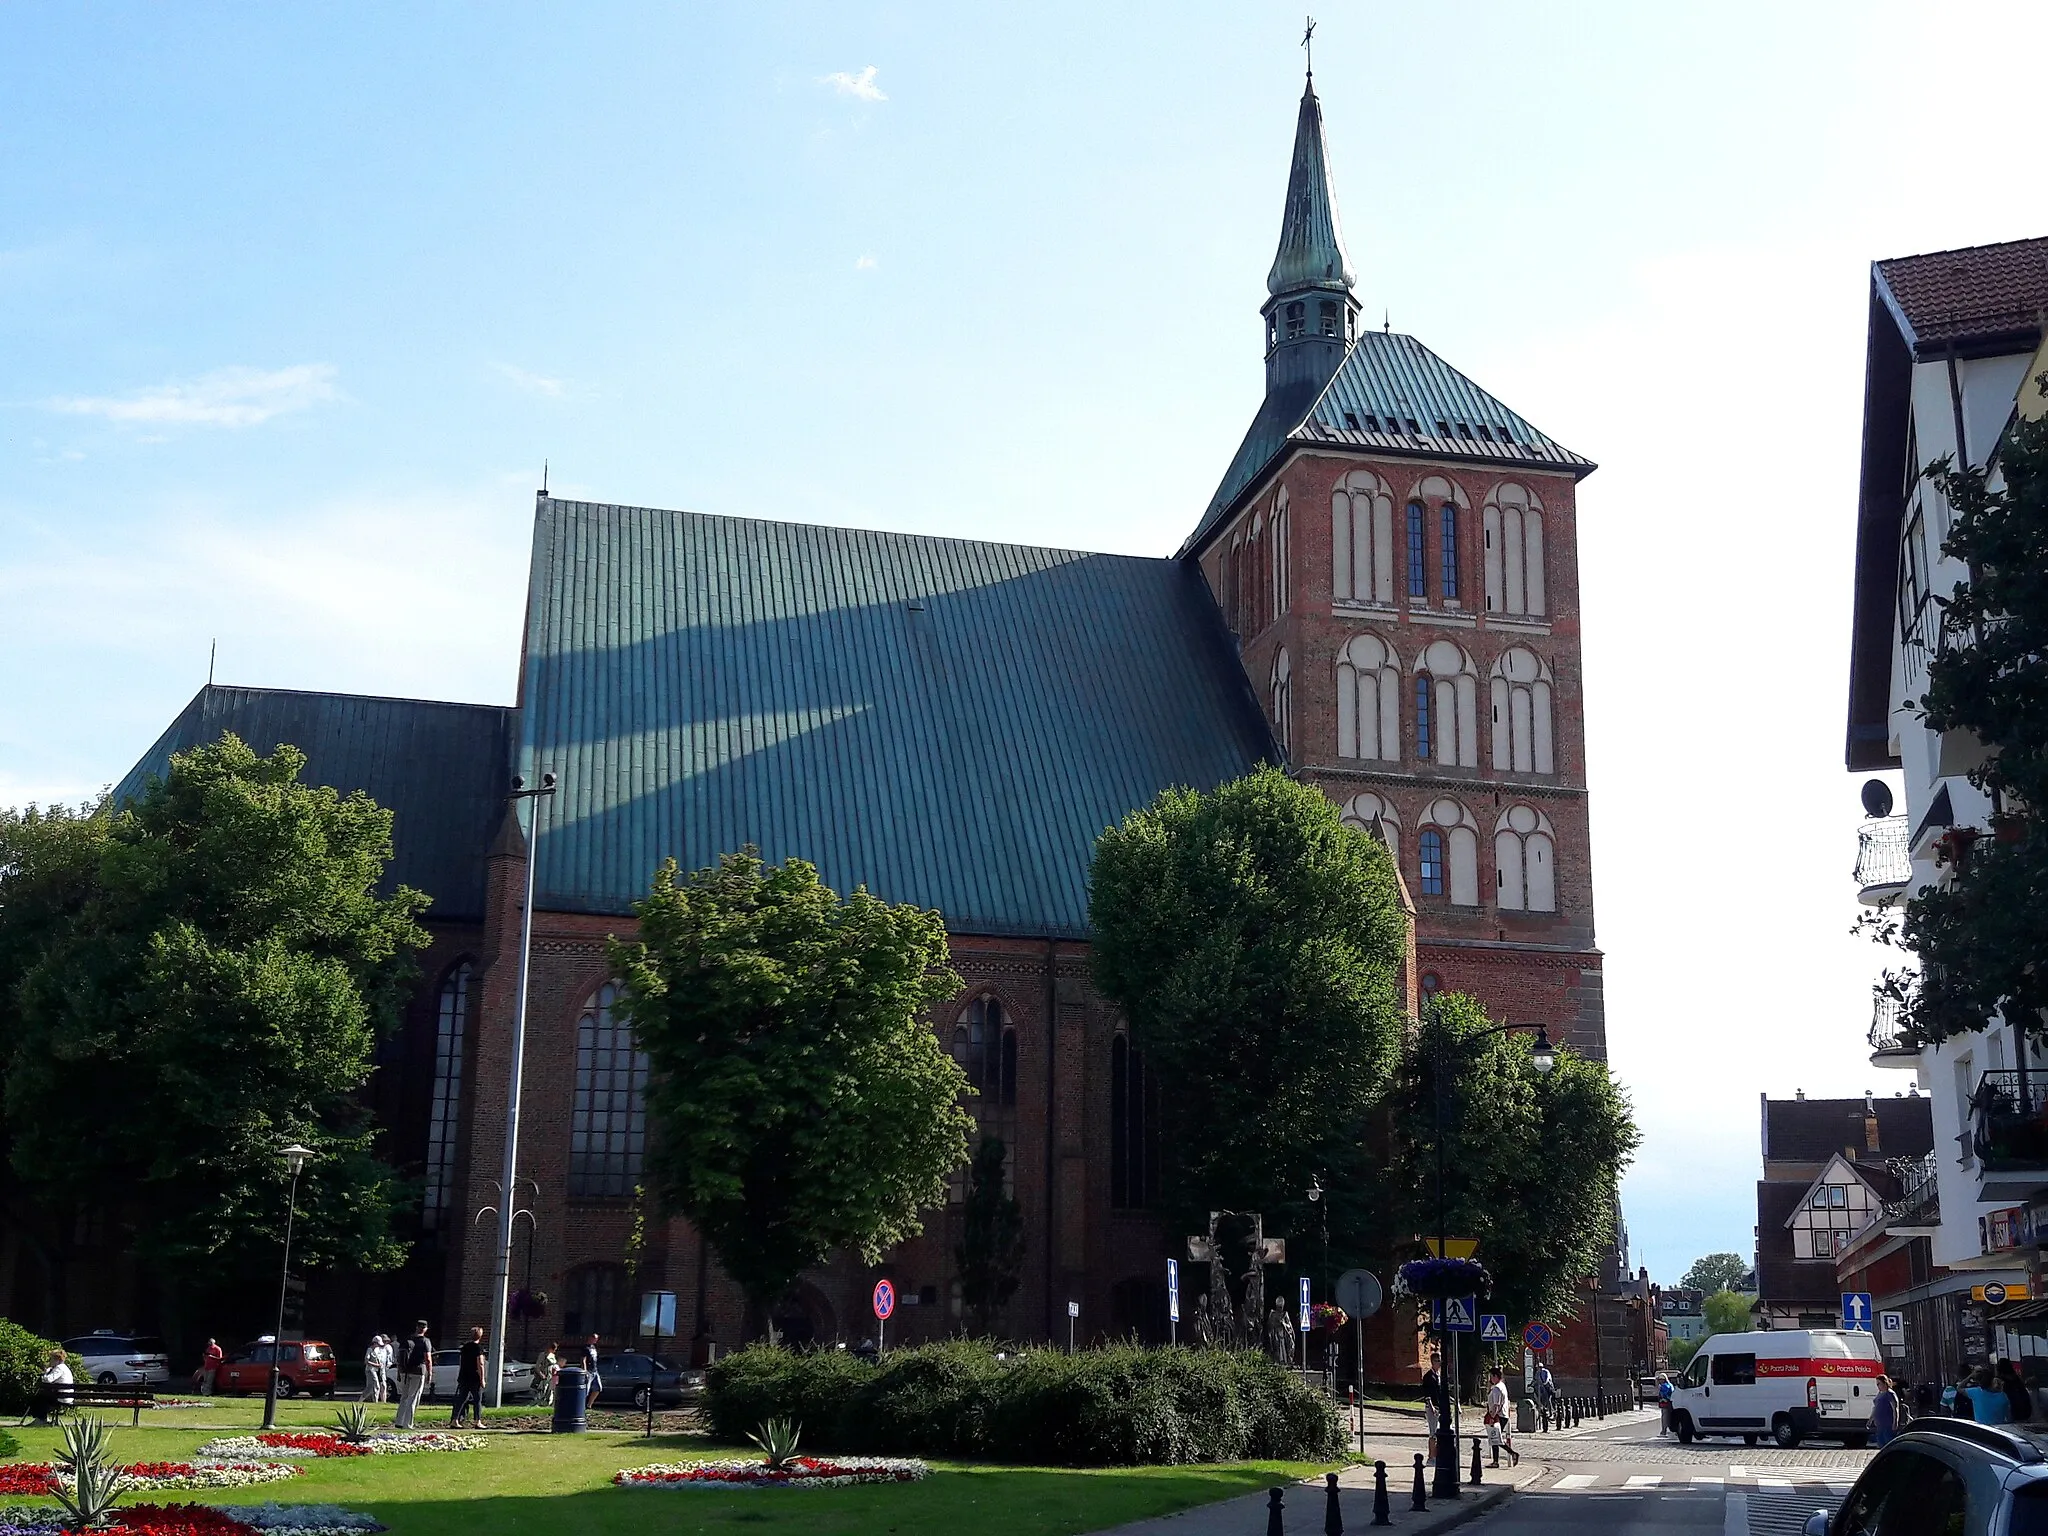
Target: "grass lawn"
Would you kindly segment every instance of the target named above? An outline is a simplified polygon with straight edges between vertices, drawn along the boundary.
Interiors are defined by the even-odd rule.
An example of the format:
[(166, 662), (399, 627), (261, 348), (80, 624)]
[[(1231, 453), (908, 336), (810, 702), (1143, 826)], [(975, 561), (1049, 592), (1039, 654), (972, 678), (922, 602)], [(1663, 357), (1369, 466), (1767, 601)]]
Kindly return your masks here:
[[(633, 1465), (738, 1454), (701, 1436), (596, 1432), (580, 1436), (500, 1431), (479, 1452), (304, 1460), (305, 1473), (284, 1483), (154, 1496), (161, 1501), (335, 1503), (370, 1512), (401, 1536), (593, 1533), (802, 1532), (833, 1536), (1071, 1536), (1264, 1488), (1321, 1469), (1286, 1463), (1111, 1469), (1041, 1468), (934, 1462), (932, 1476), (921, 1483), (813, 1491), (782, 1489), (687, 1490), (625, 1489), (610, 1485), (612, 1473)], [(111, 1451), (122, 1462), (187, 1459), (215, 1433), (249, 1433), (261, 1420), (261, 1400), (218, 1399), (202, 1408), (145, 1411), (141, 1430), (118, 1417)], [(297, 1402), (279, 1405), (280, 1428), (319, 1428), (332, 1424), (333, 1405)], [(58, 1443), (55, 1430), (15, 1429), (26, 1460), (47, 1460)], [(419, 1428), (445, 1428), (446, 1411), (420, 1414)], [(372, 1412), (388, 1424), (387, 1408)]]

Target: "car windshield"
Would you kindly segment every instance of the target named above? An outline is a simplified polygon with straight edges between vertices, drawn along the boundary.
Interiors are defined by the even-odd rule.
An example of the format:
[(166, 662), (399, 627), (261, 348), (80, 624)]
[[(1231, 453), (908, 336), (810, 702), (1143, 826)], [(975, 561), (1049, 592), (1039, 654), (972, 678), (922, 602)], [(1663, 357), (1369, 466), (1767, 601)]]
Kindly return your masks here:
[(332, 1350), (324, 1344), (308, 1343), (305, 1347), (305, 1356), (308, 1361), (320, 1361), (332, 1359)]
[(87, 1356), (105, 1356), (128, 1353), (130, 1341), (123, 1337), (95, 1335), (65, 1342), (67, 1350)]
[(126, 1342), (130, 1353), (141, 1355), (162, 1355), (166, 1353), (163, 1339), (152, 1336), (141, 1336)]

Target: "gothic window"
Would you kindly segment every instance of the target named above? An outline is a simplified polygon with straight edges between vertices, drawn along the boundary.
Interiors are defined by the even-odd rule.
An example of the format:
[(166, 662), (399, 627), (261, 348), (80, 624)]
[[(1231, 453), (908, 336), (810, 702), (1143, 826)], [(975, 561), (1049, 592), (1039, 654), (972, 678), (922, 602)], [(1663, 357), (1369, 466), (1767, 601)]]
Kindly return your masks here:
[(1393, 495), (1386, 483), (1370, 471), (1353, 471), (1341, 478), (1332, 496), (1333, 594), (1338, 600), (1391, 604), (1394, 598)]
[(1478, 825), (1470, 812), (1457, 800), (1446, 797), (1433, 802), (1424, 814), (1424, 826), (1418, 840), (1426, 850), (1431, 833), (1436, 833), (1439, 855), (1437, 888), (1431, 891), (1425, 877), (1424, 894), (1448, 895), (1453, 906), (1477, 906), (1479, 901), (1477, 867)]
[(628, 1313), (629, 1279), (622, 1264), (590, 1264), (572, 1270), (567, 1277), (563, 1315), (563, 1329), (573, 1347), (595, 1332), (604, 1343), (623, 1343), (632, 1334)]
[(1361, 792), (1346, 803), (1340, 818), (1346, 824), (1369, 830), (1377, 820), (1386, 845), (1398, 862), (1399, 854), (1400, 817), (1394, 806), (1382, 796), (1373, 792)]
[(960, 1016), (953, 1031), (952, 1054), (969, 1081), (990, 1107), (1014, 1108), (1017, 1101), (1017, 1032), (998, 999), (985, 995), (974, 1000)]
[(1411, 502), (1407, 508), (1407, 579), (1408, 593), (1411, 598), (1427, 598), (1427, 587), (1425, 559), (1426, 545), (1426, 510), (1420, 502)]
[(628, 1197), (640, 1180), (645, 1139), (645, 1092), (649, 1060), (636, 1046), (630, 1026), (614, 1012), (620, 988), (609, 981), (588, 1000), (579, 1019), (569, 1167), (569, 1194), (573, 1197)]
[(1431, 826), (1423, 829), (1419, 838), (1419, 888), (1422, 895), (1441, 896), (1445, 890), (1445, 850), (1444, 835), (1441, 829)]
[(1303, 302), (1295, 301), (1285, 305), (1284, 310), (1287, 338), (1292, 339), (1302, 336), (1306, 330), (1305, 306)]
[(1111, 1179), (1111, 1204), (1115, 1208), (1134, 1209), (1148, 1207), (1156, 1200), (1158, 1189), (1157, 1103), (1156, 1084), (1147, 1069), (1142, 1054), (1121, 1031), (1112, 1040), (1110, 1081)]
[(1455, 602), (1459, 596), (1459, 569), (1457, 535), (1457, 509), (1453, 504), (1445, 503), (1440, 511), (1441, 552), (1440, 565), (1442, 598)]
[(1338, 306), (1332, 301), (1322, 301), (1319, 306), (1320, 331), (1323, 336), (1332, 337), (1338, 335)]
[(1525, 488), (1509, 481), (1497, 487), (1483, 510), (1483, 527), (1486, 604), (1488, 611), (1514, 615), (1542, 616), (1546, 611), (1542, 504)]
[(429, 1229), (440, 1226), (453, 1201), (456, 1156), (467, 1021), (473, 970), (466, 960), (448, 972), (440, 992), (428, 1128), (422, 1222)]
[(1442, 991), (1442, 980), (1436, 972), (1425, 972), (1420, 979), (1420, 990), (1424, 1005), (1434, 1002)]
[(1446, 766), (1478, 767), (1477, 712), (1477, 672), (1470, 656), (1455, 641), (1438, 640), (1425, 647), (1416, 662), (1418, 705), (1420, 709), (1420, 680), (1426, 675), (1431, 681), (1433, 693), (1433, 728), (1430, 734), (1433, 751), (1418, 754)]
[(1270, 598), (1269, 615), (1274, 618), (1288, 610), (1287, 591), (1289, 547), (1288, 495), (1284, 486), (1277, 495), (1269, 525), (1270, 571)]
[(1553, 829), (1545, 814), (1523, 803), (1510, 806), (1498, 819), (1494, 842), (1497, 877), (1497, 904), (1500, 909), (1552, 912), (1556, 909)]
[(1283, 648), (1277, 652), (1271, 674), (1270, 693), (1273, 724), (1277, 743), (1285, 752), (1290, 746), (1290, 704), (1289, 661), (1287, 651)]
[(1495, 661), (1491, 683), (1492, 764), (1495, 769), (1519, 772), (1550, 773), (1554, 771), (1551, 674), (1546, 664), (1527, 648), (1510, 647)]
[(1397, 660), (1388, 644), (1375, 634), (1356, 635), (1340, 650), (1337, 675), (1338, 755), (1343, 758), (1394, 761), (1400, 758), (1399, 719), (1400, 676)]
[(1414, 683), (1416, 734), (1416, 754), (1418, 761), (1429, 761), (1433, 755), (1433, 731), (1435, 688), (1434, 680), (1426, 673), (1418, 673)]

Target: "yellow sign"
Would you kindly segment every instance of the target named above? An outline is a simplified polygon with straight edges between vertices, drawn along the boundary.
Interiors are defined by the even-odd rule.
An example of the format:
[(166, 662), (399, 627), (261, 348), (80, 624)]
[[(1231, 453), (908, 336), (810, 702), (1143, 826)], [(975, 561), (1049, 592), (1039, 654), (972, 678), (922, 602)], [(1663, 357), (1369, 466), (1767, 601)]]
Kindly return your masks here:
[(1433, 1258), (1472, 1259), (1478, 1245), (1477, 1239), (1453, 1238), (1444, 1240), (1443, 1251), (1439, 1251), (1438, 1239), (1432, 1238), (1419, 1238)]
[(2010, 1301), (2030, 1299), (2029, 1284), (2023, 1280), (2000, 1284), (1995, 1282), (1974, 1286), (1971, 1293), (1973, 1300), (1999, 1306)]

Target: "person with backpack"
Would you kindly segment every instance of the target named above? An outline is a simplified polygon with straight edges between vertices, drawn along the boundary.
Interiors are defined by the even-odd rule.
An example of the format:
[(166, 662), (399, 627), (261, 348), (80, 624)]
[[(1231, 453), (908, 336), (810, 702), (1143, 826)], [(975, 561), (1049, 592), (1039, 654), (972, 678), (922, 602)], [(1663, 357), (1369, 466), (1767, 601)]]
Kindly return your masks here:
[(394, 1421), (394, 1428), (412, 1429), (420, 1399), (427, 1387), (431, 1375), (434, 1350), (425, 1319), (417, 1322), (414, 1336), (406, 1341), (400, 1359), (399, 1405)]

